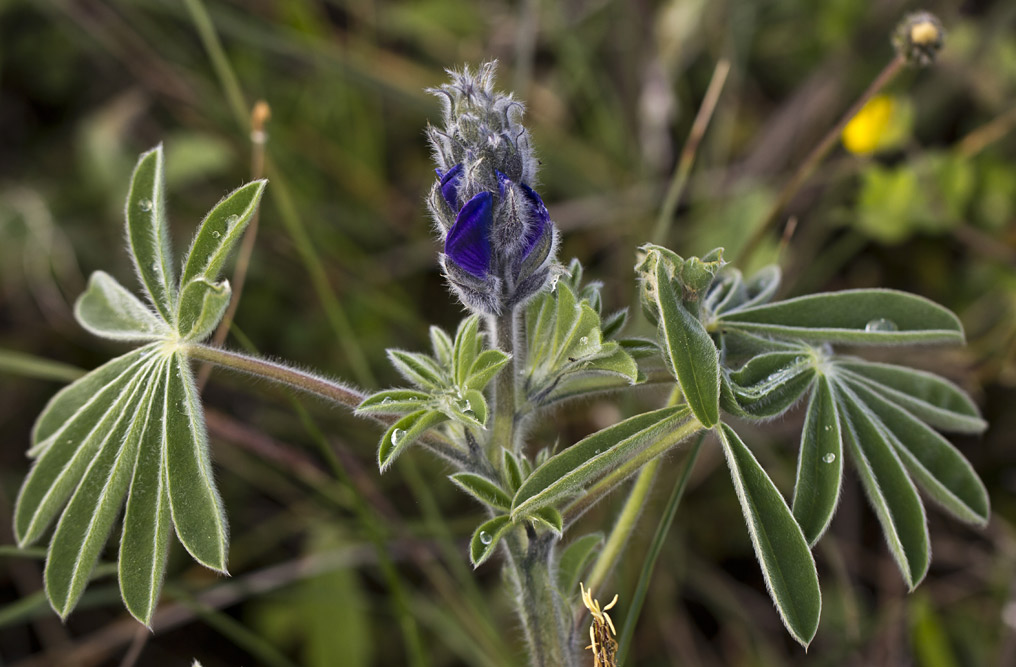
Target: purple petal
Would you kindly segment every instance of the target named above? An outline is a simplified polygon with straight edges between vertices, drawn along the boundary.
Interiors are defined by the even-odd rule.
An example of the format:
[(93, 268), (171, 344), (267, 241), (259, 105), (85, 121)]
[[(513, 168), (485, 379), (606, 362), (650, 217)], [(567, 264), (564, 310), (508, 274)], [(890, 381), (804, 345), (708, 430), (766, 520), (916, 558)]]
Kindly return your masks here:
[(499, 193), (502, 198), (505, 197), (506, 189), (511, 186), (512, 182), (510, 178), (499, 170), (496, 170), (496, 173), (498, 181)]
[(550, 221), (549, 212), (538, 194), (524, 183), (519, 183), (527, 201), (529, 223), (522, 248), (522, 256), (526, 257), (537, 243)]
[(442, 194), (451, 209), (456, 212), (459, 208), (458, 199), (458, 188), (464, 166), (460, 163), (454, 166), (442, 175), (440, 171), (437, 172), (440, 179), (440, 186)]
[(493, 221), (493, 195), (485, 191), (476, 195), (465, 204), (459, 212), (456, 222), (449, 231), (445, 244), (445, 254), (457, 265), (470, 274), (481, 279), (486, 277), (491, 258), (490, 232)]

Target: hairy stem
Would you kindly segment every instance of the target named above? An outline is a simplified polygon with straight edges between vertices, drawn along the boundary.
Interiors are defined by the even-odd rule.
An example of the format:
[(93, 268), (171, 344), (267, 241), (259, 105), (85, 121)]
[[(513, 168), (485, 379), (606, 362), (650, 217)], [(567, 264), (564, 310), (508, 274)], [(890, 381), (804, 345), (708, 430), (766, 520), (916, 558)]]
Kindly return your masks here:
[(501, 447), (514, 451), (515, 429), (517, 417), (516, 396), (516, 385), (517, 371), (515, 365), (515, 310), (511, 309), (493, 319), (494, 344), (502, 351), (512, 356), (512, 361), (500, 371), (495, 381), (494, 410), (493, 419), (487, 453), (492, 463), (498, 468), (501, 457)]
[[(342, 383), (313, 373), (264, 359), (202, 344), (187, 344), (186, 353), (189, 358), (269, 380), (316, 396), (354, 410), (365, 397), (361, 392)], [(420, 441), (423, 445), (436, 454), (467, 470), (471, 462), (466, 454), (441, 434), (431, 431)], [(389, 426), (396, 419), (388, 416), (370, 417)]]
[(530, 667), (578, 667), (578, 648), (571, 615), (558, 590), (556, 582), (556, 560), (553, 546), (556, 539), (551, 533), (530, 539), (527, 549), (524, 545), (521, 531), (516, 530), (504, 539), (508, 556), (506, 566), (509, 581), (514, 585), (515, 602), (529, 648)]
[(267, 360), (201, 344), (190, 344), (186, 352), (190, 358), (260, 377), (304, 391), (354, 409), (363, 400), (364, 395), (340, 382), (309, 372)]

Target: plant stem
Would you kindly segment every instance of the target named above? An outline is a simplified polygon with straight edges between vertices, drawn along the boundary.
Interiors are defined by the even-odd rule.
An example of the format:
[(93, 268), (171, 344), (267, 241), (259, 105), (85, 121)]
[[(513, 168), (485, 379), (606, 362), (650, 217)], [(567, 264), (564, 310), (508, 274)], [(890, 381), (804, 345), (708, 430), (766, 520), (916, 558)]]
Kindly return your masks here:
[(274, 381), (352, 408), (356, 407), (364, 398), (363, 394), (337, 381), (312, 373), (262, 359), (202, 344), (189, 344), (185, 353), (191, 358)]
[(517, 414), (516, 403), (516, 381), (517, 377), (515, 347), (515, 309), (511, 310), (493, 318), (493, 327), (494, 344), (502, 351), (512, 356), (512, 360), (499, 373), (495, 381), (494, 410), (491, 434), (488, 442), (487, 455), (496, 468), (500, 468), (501, 454), (501, 447), (515, 451), (515, 430)]
[[(316, 374), (260, 358), (202, 344), (193, 344), (186, 345), (186, 353), (189, 358), (266, 379), (319, 397), (352, 409), (356, 408), (365, 396), (361, 392), (342, 383)], [(461, 468), (468, 468), (469, 462), (465, 454), (441, 434), (432, 431), (421, 440), (422, 444), (436, 454), (454, 463)], [(395, 418), (387, 416), (370, 417), (386, 425), (393, 423)]]
[(664, 513), (661, 518), (645, 559), (634, 594), (625, 618), (625, 622), (618, 640), (619, 647), (617, 657), (617, 665), (623, 665), (629, 650), (635, 627), (648, 591), (650, 580), (665, 539), (671, 527), (688, 482), (690, 475), (699, 455), (706, 433), (702, 432), (697, 439), (690, 452), (687, 461), (667, 503)]
[(734, 263), (743, 265), (771, 228), (775, 225), (783, 211), (804, 184), (835, 145), (847, 123), (855, 116), (867, 102), (890, 83), (903, 68), (905, 64), (905, 58), (897, 53), (862, 94), (833, 127), (829, 129), (820, 142), (815, 146), (783, 188), (767, 216), (757, 228), (743, 248)]
[(505, 565), (509, 579), (515, 587), (515, 602), (528, 645), (531, 667), (578, 667), (577, 645), (570, 612), (559, 594), (556, 581), (556, 562), (553, 546), (556, 539), (550, 532), (539, 537), (530, 536), (528, 549), (523, 548), (521, 531), (516, 530), (504, 538), (508, 557)]

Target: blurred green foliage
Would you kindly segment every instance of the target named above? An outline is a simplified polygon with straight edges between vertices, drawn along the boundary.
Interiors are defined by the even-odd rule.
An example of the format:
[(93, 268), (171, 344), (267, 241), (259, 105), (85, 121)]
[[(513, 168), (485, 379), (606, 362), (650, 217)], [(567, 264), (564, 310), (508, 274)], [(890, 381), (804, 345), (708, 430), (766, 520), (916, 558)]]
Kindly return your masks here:
[[(564, 235), (562, 258), (581, 257), (591, 278), (603, 280), (606, 311), (634, 295), (634, 249), (649, 237), (668, 180), (718, 58), (734, 63), (667, 243), (685, 256), (724, 244), (735, 257), (796, 165), (891, 57), (889, 34), (906, 6), (896, 3), (740, 1), (337, 0), (4, 0), (0, 5), (0, 353), (0, 427), (9, 437), (0, 457), (0, 541), (11, 543), (8, 507), (26, 470), (30, 423), (73, 368), (92, 368), (115, 352), (74, 325), (69, 307), (92, 270), (102, 266), (126, 283), (132, 273), (121, 250), (123, 199), (136, 155), (162, 140), (166, 144), (172, 220), (195, 220), (225, 193), (251, 178), (247, 110), (259, 98), (272, 105), (261, 227), (231, 346), (247, 345), (378, 389), (398, 382), (384, 355), (386, 347), (426, 350), (429, 323), (453, 330), (461, 314), (437, 275), (433, 237), (421, 201), (433, 178), (422, 129), (439, 115), (437, 102), (422, 91), (444, 80), (443, 69), (494, 57), (502, 60), (501, 84), (528, 102), (527, 116), (542, 163), (541, 192)], [(900, 76), (890, 90), (913, 106), (913, 126), (900, 146), (865, 158), (836, 150), (786, 211), (797, 219), (794, 235), (773, 234), (750, 258), (755, 265), (778, 258), (786, 273), (785, 293), (879, 285), (918, 292), (960, 313), (970, 346), (893, 355), (893, 361), (934, 367), (974, 393), (992, 427), (983, 438), (957, 441), (990, 486), (994, 511), (990, 527), (979, 533), (931, 515), (935, 562), (918, 595), (907, 597), (856, 483), (850, 481), (818, 560), (826, 603), (820, 631), (807, 657), (787, 639), (765, 593), (730, 487), (716, 443), (707, 443), (666, 545), (629, 655), (637, 665), (1012, 664), (1016, 659), (1016, 530), (1016, 414), (1016, 6), (1004, 0), (934, 5), (950, 34), (937, 65)], [(216, 372), (206, 392), (218, 476), (234, 532), (230, 580), (218, 580), (175, 552), (155, 636), (135, 632), (105, 571), (64, 627), (41, 598), (39, 555), (0, 551), (0, 658), (15, 665), (117, 664), (129, 650), (142, 650), (139, 664), (338, 664), (406, 664), (405, 623), (415, 626), (429, 665), (522, 665), (516, 624), (492, 567), (469, 572), (466, 543), (479, 512), (447, 481), (441, 464), (417, 455), (381, 478), (372, 467), (377, 428), (315, 405), (301, 417), (273, 390)], [(753, 436), (758, 456), (786, 495), (793, 481), (795, 415)], [(559, 413), (555, 430), (535, 434), (545, 444), (568, 443), (629, 413), (601, 400)], [(622, 619), (653, 529), (647, 520), (601, 599), (622, 594), (612, 617)], [(658, 516), (670, 484), (660, 484), (644, 516)], [(610, 506), (586, 516), (587, 530), (604, 530)], [(172, 230), (183, 248), (191, 224)], [(680, 454), (660, 474), (677, 476)], [(315, 444), (323, 433), (334, 460)]]

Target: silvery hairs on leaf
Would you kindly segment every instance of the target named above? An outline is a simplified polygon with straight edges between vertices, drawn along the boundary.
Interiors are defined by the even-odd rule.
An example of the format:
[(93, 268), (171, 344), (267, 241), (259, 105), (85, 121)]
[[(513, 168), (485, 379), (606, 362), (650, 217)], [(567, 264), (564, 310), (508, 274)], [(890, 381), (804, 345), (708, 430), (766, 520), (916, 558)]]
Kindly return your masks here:
[(520, 122), (525, 107), (510, 94), (494, 92), (496, 62), (486, 62), (474, 73), (467, 67), (460, 72), (449, 72), (452, 82), (430, 91), (442, 100), (444, 126), (440, 129), (430, 126), (426, 131), (434, 153), (437, 177), (426, 202), (445, 246), (440, 258), (442, 270), (459, 299), (474, 312), (497, 314), (526, 301), (546, 285), (556, 253), (558, 233), (541, 198), (533, 188), (537, 165), (526, 128)]
[(59, 516), (49, 547), (44, 575), (47, 595), (55, 611), (65, 618), (78, 602), (125, 501), (117, 575), (126, 607), (141, 623), (149, 624), (164, 580), (169, 537), (172, 530), (195, 560), (216, 571), (226, 573), (228, 531), (224, 509), (213, 479), (202, 407), (187, 355), (188, 346), (209, 336), (220, 321), (231, 296), (228, 281), (217, 282), (220, 271), (258, 206), (266, 181), (254, 181), (234, 191), (215, 206), (202, 223), (187, 254), (179, 281), (173, 275), (165, 202), (163, 151), (161, 145), (141, 156), (133, 175), (126, 206), (126, 234), (131, 258), (148, 303), (141, 301), (108, 274), (97, 270), (73, 309), (78, 322), (88, 331), (105, 339), (146, 344), (92, 371), (54, 395), (35, 423), (29, 456), (36, 459), (19, 492), (14, 517), (15, 534), (20, 547), (36, 542)]

